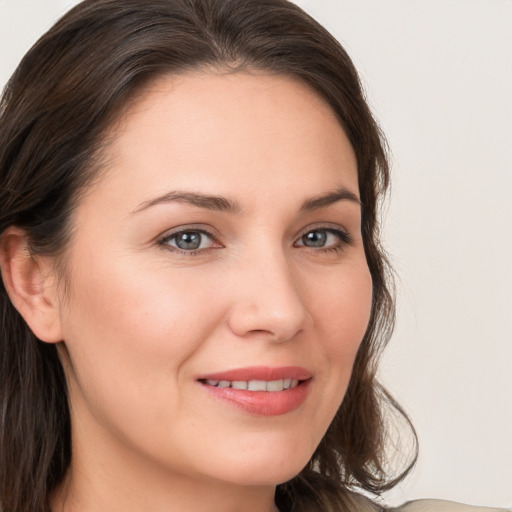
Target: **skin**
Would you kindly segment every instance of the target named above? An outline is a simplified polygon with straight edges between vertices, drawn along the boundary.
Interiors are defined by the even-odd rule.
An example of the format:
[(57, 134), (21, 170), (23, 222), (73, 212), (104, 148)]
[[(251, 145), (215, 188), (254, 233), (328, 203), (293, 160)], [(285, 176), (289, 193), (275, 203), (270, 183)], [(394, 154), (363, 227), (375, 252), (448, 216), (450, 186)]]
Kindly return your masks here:
[[(315, 209), (300, 210), (304, 202), (343, 189), (358, 197), (357, 165), (353, 150), (332, 110), (315, 92), (292, 78), (243, 72), (228, 74), (203, 72), (162, 79), (151, 86), (112, 129), (107, 170), (83, 198), (74, 213), (72, 242), (65, 252), (68, 292), (55, 294), (51, 300), (57, 315), (51, 325), (60, 332), (59, 350), (68, 378), (72, 417), (73, 455), (68, 477), (52, 498), (52, 510), (95, 511), (272, 512), (275, 486), (295, 476), (309, 460), (345, 395), (356, 353), (366, 329), (370, 313), (372, 286), (362, 243), (360, 205), (351, 199), (340, 199)], [(271, 417), (252, 414), (212, 397), (197, 380), (198, 375), (253, 366), (304, 366), (312, 375), (306, 400), (297, 410)], [(237, 204), (235, 211), (214, 210), (182, 201), (152, 201), (174, 190), (224, 197)], [(181, 228), (210, 232), (197, 251), (179, 251), (171, 234)], [(303, 235), (318, 230), (327, 237), (323, 247), (305, 245)], [(329, 229), (342, 231), (350, 236), (350, 243)]]

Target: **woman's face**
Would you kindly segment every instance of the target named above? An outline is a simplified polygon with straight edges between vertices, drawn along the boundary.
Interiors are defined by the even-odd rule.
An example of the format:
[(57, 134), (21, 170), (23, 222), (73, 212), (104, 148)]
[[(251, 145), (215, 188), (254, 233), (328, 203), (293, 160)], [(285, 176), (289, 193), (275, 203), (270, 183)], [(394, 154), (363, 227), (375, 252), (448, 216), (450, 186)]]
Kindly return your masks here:
[(197, 73), (159, 80), (130, 109), (113, 130), (106, 172), (79, 203), (73, 218), (73, 239), (67, 251), (69, 293), (59, 306), (64, 342), (60, 349), (68, 377), (72, 413), (74, 458), (101, 461), (98, 467), (122, 470), (133, 466), (195, 481), (220, 481), (238, 485), (275, 485), (296, 475), (311, 457), (344, 397), (356, 353), (366, 329), (370, 313), (372, 286), (361, 237), (355, 155), (332, 110), (309, 88), (291, 78), (248, 73), (224, 74)]

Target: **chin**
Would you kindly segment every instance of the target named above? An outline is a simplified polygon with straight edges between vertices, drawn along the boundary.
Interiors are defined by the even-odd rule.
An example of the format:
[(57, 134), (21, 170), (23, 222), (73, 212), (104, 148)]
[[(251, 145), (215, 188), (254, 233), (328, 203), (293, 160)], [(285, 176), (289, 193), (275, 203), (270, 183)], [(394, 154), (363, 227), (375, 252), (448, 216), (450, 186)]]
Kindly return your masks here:
[(312, 451), (298, 449), (296, 444), (290, 450), (260, 447), (245, 453), (239, 453), (227, 459), (223, 457), (215, 470), (210, 464), (209, 470), (216, 473), (216, 478), (241, 486), (273, 486), (283, 483), (291, 479), (301, 472), (312, 456)]
[(299, 467), (287, 464), (282, 466), (276, 466), (274, 461), (270, 461), (265, 465), (260, 465), (254, 466), (250, 464), (245, 465), (244, 469), (226, 472), (223, 471), (220, 479), (231, 484), (242, 487), (253, 486), (270, 486), (274, 487), (290, 480), (300, 473), (305, 464)]

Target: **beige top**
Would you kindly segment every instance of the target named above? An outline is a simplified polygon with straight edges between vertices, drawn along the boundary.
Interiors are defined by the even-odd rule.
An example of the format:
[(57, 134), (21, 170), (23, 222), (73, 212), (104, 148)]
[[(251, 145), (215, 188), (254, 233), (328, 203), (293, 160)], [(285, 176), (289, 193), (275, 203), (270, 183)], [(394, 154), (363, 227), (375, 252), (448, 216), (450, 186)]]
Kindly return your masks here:
[[(512, 507), (508, 508), (493, 508), (482, 506), (473, 506), (451, 501), (432, 499), (421, 499), (408, 502), (396, 508), (386, 507), (377, 504), (368, 498), (355, 493), (350, 495), (351, 501), (349, 505), (352, 512), (512, 512)], [(312, 509), (308, 509), (308, 512), (317, 512)]]
[(431, 499), (421, 499), (408, 502), (396, 508), (390, 508), (377, 505), (372, 501), (360, 495), (355, 494), (351, 496), (353, 501), (352, 506), (354, 512), (445, 512), (512, 512), (512, 508), (495, 508), (467, 505), (450, 501)]
[(512, 511), (512, 508), (504, 509), (492, 508), (466, 505), (449, 501), (429, 499), (422, 499), (409, 502), (389, 512), (487, 512)]

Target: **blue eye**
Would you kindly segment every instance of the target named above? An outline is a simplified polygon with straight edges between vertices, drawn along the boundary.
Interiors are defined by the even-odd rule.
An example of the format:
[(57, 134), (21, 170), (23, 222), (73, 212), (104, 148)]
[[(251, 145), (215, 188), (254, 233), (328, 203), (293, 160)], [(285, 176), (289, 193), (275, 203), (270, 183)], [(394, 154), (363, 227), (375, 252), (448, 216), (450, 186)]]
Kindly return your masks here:
[(191, 252), (209, 248), (213, 246), (214, 242), (211, 235), (203, 231), (197, 230), (184, 230), (165, 237), (160, 243), (163, 245), (167, 245), (186, 252)]
[(304, 246), (313, 247), (324, 247), (328, 240), (328, 232), (321, 230), (314, 230), (316, 231), (311, 231), (307, 233), (301, 237), (301, 241)]
[(336, 249), (350, 243), (351, 241), (349, 234), (341, 230), (329, 228), (317, 228), (309, 231), (302, 235), (296, 243), (295, 245), (311, 248), (328, 249)]

